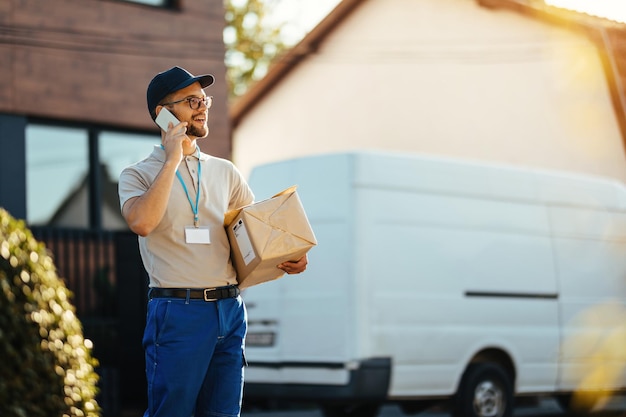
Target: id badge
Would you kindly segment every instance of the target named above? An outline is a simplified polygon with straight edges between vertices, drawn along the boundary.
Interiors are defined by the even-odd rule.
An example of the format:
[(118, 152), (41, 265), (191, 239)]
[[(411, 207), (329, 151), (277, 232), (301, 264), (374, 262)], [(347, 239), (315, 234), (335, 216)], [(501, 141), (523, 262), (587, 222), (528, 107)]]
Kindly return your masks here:
[(210, 234), (208, 226), (201, 226), (197, 227), (193, 226), (185, 226), (185, 235), (186, 243), (191, 244), (210, 244)]

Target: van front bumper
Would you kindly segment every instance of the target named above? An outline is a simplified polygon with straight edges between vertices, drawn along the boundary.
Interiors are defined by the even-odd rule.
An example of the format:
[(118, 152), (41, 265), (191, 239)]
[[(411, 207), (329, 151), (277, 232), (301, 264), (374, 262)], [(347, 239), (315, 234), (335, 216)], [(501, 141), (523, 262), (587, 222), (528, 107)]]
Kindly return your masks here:
[[(391, 358), (371, 358), (348, 364), (324, 363), (278, 363), (250, 362), (245, 373), (256, 374), (249, 382), (247, 376), (244, 389), (244, 399), (279, 399), (301, 401), (321, 401), (366, 400), (370, 401), (386, 399), (388, 394), (391, 374)], [(284, 374), (292, 374), (292, 378), (283, 378)], [(316, 381), (302, 382), (308, 379), (314, 379)], [(339, 379), (332, 375), (342, 375)], [(308, 374), (316, 376), (308, 378)], [(258, 375), (265, 372), (264, 376)]]

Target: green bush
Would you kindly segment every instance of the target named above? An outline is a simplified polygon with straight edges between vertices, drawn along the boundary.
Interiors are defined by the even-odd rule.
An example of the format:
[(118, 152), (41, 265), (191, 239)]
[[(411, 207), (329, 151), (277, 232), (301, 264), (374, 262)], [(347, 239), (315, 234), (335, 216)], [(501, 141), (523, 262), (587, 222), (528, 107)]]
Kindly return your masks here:
[(58, 277), (52, 260), (42, 243), (37, 242), (22, 221), (16, 220), (0, 207), (0, 417), (96, 417), (101, 412), (95, 398), (98, 377), (94, 369), (98, 362), (91, 356), (92, 342), (84, 339), (81, 324), (70, 301), (71, 293)]

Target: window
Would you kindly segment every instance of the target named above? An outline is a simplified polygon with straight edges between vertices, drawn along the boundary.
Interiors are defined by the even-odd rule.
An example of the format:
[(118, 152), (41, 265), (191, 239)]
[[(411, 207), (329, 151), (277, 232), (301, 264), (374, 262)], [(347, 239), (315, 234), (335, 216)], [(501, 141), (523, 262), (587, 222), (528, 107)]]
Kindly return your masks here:
[(129, 2), (143, 4), (154, 6), (158, 6), (165, 7), (170, 5), (171, 1), (169, 0), (125, 0), (123, 1)]
[(160, 137), (156, 135), (102, 131), (96, 129), (64, 127), (34, 124), (29, 124), (26, 129), (26, 193), (27, 221), (29, 225), (92, 229), (119, 230), (127, 229), (127, 225), (121, 216), (117, 189), (120, 173), (125, 167), (146, 157), (151, 153), (154, 146), (160, 143)]
[(151, 153), (154, 145), (160, 144), (160, 137), (156, 136), (111, 132), (103, 132), (98, 136), (99, 152), (99, 158), (101, 166), (101, 206), (102, 228), (109, 230), (127, 229), (127, 226), (120, 214), (119, 199), (117, 191), (120, 173), (125, 167), (143, 159)]
[(26, 146), (27, 222), (32, 225), (43, 225), (52, 224), (71, 227), (88, 227), (88, 211), (86, 203), (89, 191), (88, 172), (88, 132), (83, 129), (34, 125), (28, 125), (26, 129)]

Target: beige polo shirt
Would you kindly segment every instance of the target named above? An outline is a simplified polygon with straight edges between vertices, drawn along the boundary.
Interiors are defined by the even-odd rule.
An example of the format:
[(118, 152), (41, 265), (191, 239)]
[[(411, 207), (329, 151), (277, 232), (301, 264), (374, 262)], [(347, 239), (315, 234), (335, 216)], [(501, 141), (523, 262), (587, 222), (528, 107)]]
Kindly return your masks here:
[[(165, 215), (158, 226), (146, 237), (139, 236), (139, 247), (143, 263), (150, 280), (150, 287), (175, 288), (208, 288), (236, 284), (236, 274), (230, 259), (230, 247), (223, 223), (224, 213), (231, 209), (252, 203), (254, 199), (254, 195), (239, 171), (230, 161), (208, 155), (199, 151), (195, 155), (186, 157), (179, 166), (178, 171), (186, 186), (190, 198), (195, 203), (198, 178), (198, 167), (201, 163), (200, 193), (198, 207), (199, 226), (209, 228), (210, 244), (187, 243), (185, 239), (185, 228), (194, 225), (194, 214), (184, 189), (179, 179), (175, 177)], [(165, 160), (165, 151), (156, 145), (153, 152), (145, 159), (124, 169), (120, 175), (119, 194), (121, 208), (131, 198), (140, 196), (147, 191), (161, 169)]]

